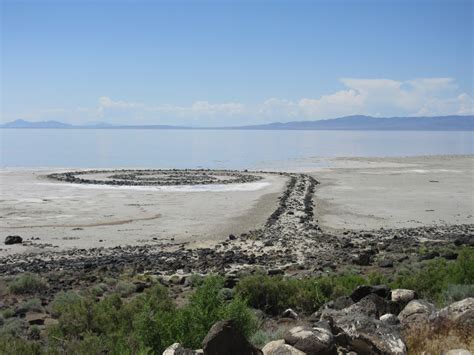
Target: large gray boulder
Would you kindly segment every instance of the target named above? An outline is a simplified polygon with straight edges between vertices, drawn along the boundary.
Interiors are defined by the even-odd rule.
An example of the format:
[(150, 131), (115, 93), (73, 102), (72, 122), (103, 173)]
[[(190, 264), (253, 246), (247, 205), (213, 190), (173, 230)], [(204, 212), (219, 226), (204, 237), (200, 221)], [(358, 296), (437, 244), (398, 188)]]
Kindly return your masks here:
[(214, 324), (211, 328), (203, 341), (203, 350), (205, 355), (220, 355), (224, 354), (229, 355), (258, 355), (262, 354), (262, 351), (256, 348), (246, 340), (246, 339), (238, 330), (235, 324), (231, 319), (226, 321), (221, 321)]
[(417, 298), (417, 295), (415, 291), (407, 289), (395, 289), (391, 291), (391, 301), (399, 303), (405, 305), (411, 301)]
[(284, 339), (286, 343), (307, 354), (316, 354), (321, 355), (334, 353), (335, 347), (333, 335), (330, 330), (325, 327), (313, 327), (297, 326), (286, 331), (284, 335)]
[(381, 297), (374, 293), (369, 294), (352, 305), (343, 309), (345, 313), (361, 313), (371, 317), (378, 318), (382, 315), (388, 313), (394, 313), (397, 307), (391, 302)]
[(412, 300), (405, 306), (403, 310), (399, 313), (398, 318), (403, 327), (407, 327), (418, 326), (428, 323), (433, 317), (435, 315), (436, 309), (434, 305), (426, 301), (422, 300)]
[(447, 318), (451, 320), (455, 321), (469, 314), (474, 313), (474, 297), (470, 297), (454, 303), (444, 308), (439, 311), (439, 316)]
[(284, 340), (276, 340), (266, 344), (262, 349), (263, 355), (305, 355), (305, 353), (287, 344), (286, 345)]
[[(331, 326), (337, 348), (343, 348), (346, 352), (353, 351), (362, 354), (384, 354), (403, 355), (407, 353), (407, 348), (401, 337), (398, 325), (394, 325), (377, 319), (381, 313), (376, 304), (367, 301), (359, 302), (342, 310), (335, 310), (327, 309), (322, 312), (321, 318), (327, 320)], [(366, 296), (368, 300), (379, 296), (373, 295)]]

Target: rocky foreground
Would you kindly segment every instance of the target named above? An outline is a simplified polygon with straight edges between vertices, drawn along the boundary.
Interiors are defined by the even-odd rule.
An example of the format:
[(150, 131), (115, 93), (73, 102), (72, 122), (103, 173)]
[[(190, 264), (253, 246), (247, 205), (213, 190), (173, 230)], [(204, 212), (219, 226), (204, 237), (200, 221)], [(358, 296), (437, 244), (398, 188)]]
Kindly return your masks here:
[[(48, 288), (41, 291), (42, 302), (47, 305), (59, 291), (74, 289), (83, 289), (106, 277), (117, 278), (124, 274), (158, 276), (163, 284), (170, 286), (178, 299), (187, 288), (191, 275), (217, 273), (225, 276), (227, 287), (232, 288), (242, 275), (251, 274), (258, 270), (269, 275), (285, 275), (294, 277), (319, 276), (355, 269), (363, 275), (374, 271), (390, 275), (393, 271), (411, 267), (421, 261), (433, 259), (456, 260), (460, 247), (474, 247), (474, 224), (396, 229), (385, 229), (357, 232), (349, 230), (331, 233), (320, 229), (314, 215), (314, 192), (318, 182), (307, 174), (286, 174), (289, 180), (287, 187), (281, 196), (278, 208), (271, 214), (263, 228), (238, 235), (229, 235), (226, 240), (210, 248), (188, 249), (186, 243), (177, 243), (172, 240), (145, 245), (108, 248), (75, 249), (62, 252), (46, 251), (41, 253), (6, 256), (0, 259), (0, 273), (6, 277), (28, 272), (43, 275), (47, 280)], [(290, 308), (274, 320), (288, 326), (282, 338), (268, 343), (261, 349), (252, 346), (235, 328), (231, 322), (217, 323), (210, 331), (199, 351), (183, 349), (179, 344), (173, 344), (164, 354), (294, 354), (396, 354), (417, 353), (417, 343), (424, 349), (437, 342), (430, 334), (443, 334), (444, 339), (453, 339), (450, 355), (463, 355), (473, 350), (474, 316), (474, 298), (468, 298), (439, 310), (428, 302), (419, 299), (414, 291), (401, 289), (391, 290), (385, 286), (361, 286), (348, 297), (340, 297), (326, 304), (309, 317), (299, 315)], [(20, 243), (41, 246), (41, 241), (11, 235), (6, 238), (5, 244)], [(134, 291), (139, 293), (149, 286), (146, 282), (137, 282)], [(36, 324), (45, 324), (45, 315), (28, 319)], [(460, 338), (465, 350), (454, 350)], [(162, 179), (162, 175), (149, 178)], [(432, 354), (438, 353), (434, 345)], [(65, 179), (77, 179), (66, 175)], [(198, 180), (209, 178), (200, 176)], [(133, 178), (129, 175), (122, 178)]]
[[(284, 320), (290, 325), (282, 338), (268, 343), (261, 349), (254, 347), (239, 333), (232, 321), (225, 321), (217, 323), (212, 327), (203, 342), (203, 349), (197, 350), (185, 349), (177, 342), (164, 351), (163, 355), (188, 355), (197, 354), (220, 355), (224, 354), (233, 355), (291, 355), (370, 354), (407, 354), (407, 341), (412, 345), (410, 353), (417, 353), (416, 344), (421, 348), (431, 342), (428, 354), (440, 354), (436, 343), (439, 339), (428, 337), (435, 331), (445, 344), (451, 340), (455, 346), (456, 337), (460, 338), (472, 349), (474, 345), (474, 298), (468, 298), (438, 310), (431, 303), (418, 299), (415, 291), (404, 289), (391, 290), (384, 286), (360, 286), (348, 297), (341, 297), (327, 304), (305, 321), (299, 320), (298, 315), (289, 308), (284, 314), (291, 318)], [(470, 350), (455, 348), (441, 353), (444, 355), (470, 355)]]

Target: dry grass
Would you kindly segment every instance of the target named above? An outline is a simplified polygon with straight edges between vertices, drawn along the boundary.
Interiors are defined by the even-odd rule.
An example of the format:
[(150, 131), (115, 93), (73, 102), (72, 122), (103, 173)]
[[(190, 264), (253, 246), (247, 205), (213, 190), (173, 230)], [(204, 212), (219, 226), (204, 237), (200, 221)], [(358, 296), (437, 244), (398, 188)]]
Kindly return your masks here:
[(474, 352), (474, 329), (473, 325), (455, 323), (445, 318), (441, 318), (431, 322), (406, 329), (403, 334), (408, 350), (409, 354), (419, 355), (437, 354), (441, 354), (445, 351), (462, 348)]

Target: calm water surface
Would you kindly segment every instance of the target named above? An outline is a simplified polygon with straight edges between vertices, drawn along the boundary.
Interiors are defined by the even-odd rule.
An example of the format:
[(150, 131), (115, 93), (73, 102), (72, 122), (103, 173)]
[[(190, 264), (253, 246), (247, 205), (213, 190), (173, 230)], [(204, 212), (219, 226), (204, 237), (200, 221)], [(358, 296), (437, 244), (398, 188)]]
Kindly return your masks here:
[(474, 132), (392, 131), (248, 131), (226, 130), (114, 130), (92, 129), (83, 130), (43, 129), (0, 129), (0, 167), (86, 167), (90, 168), (109, 167), (192, 168), (233, 168), (237, 169), (250, 168), (273, 162), (314, 157), (363, 156), (398, 156), (460, 154), (474, 154)]

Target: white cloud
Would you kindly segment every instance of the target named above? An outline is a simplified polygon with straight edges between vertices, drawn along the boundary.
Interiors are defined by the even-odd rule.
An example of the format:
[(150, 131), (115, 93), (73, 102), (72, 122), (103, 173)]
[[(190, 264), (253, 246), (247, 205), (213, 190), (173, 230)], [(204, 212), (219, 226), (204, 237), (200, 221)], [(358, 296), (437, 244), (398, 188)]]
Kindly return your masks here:
[(200, 125), (234, 125), (278, 121), (313, 120), (360, 114), (376, 116), (425, 116), (460, 114), (461, 115), (474, 114), (474, 99), (466, 93), (461, 93), (453, 78), (420, 78), (403, 81), (384, 79), (341, 78), (344, 89), (316, 98), (309, 97), (293, 100), (270, 98), (258, 104), (251, 105), (235, 102), (213, 103), (206, 101), (198, 101), (183, 106), (166, 104), (156, 105), (113, 99), (106, 96), (100, 97), (95, 107), (78, 107), (72, 110), (58, 109), (40, 111), (36, 113), (36, 119), (50, 119), (56, 117), (73, 122), (80, 123), (99, 120), (119, 124), (139, 124), (148, 123), (185, 125), (189, 124)]

